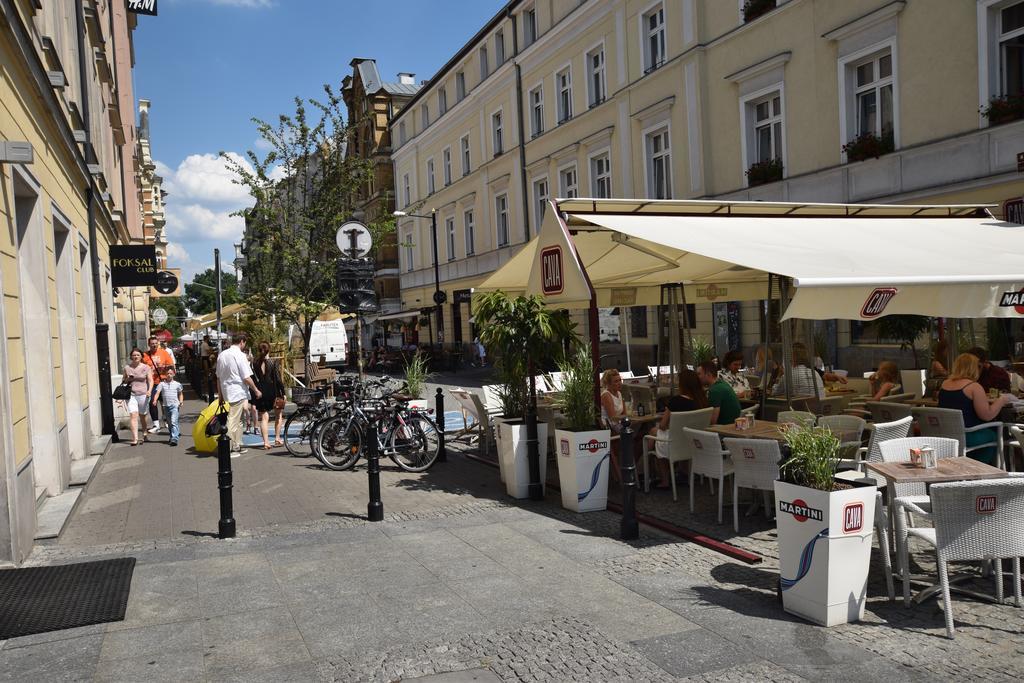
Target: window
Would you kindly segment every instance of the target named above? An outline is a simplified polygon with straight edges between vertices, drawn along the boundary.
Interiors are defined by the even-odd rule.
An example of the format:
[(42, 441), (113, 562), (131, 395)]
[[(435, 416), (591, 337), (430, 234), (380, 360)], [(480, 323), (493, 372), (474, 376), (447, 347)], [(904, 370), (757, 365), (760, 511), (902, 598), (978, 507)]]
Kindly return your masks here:
[(548, 186), (548, 182), (546, 178), (542, 178), (533, 182), (533, 188), (535, 219), (536, 230), (539, 232), (540, 227), (542, 223), (549, 197)]
[(465, 75), (463, 71), (456, 72), (456, 102), (460, 102), (464, 99), (466, 94)]
[(754, 125), (754, 162), (764, 162), (782, 158), (782, 125), (781, 94), (774, 93), (753, 104)]
[(507, 195), (502, 194), (495, 198), (495, 209), (497, 240), (498, 247), (508, 246), (509, 242), (508, 207), (508, 202)]
[(499, 111), (492, 114), (492, 137), (493, 155), (496, 156), (500, 155), (503, 151), (503, 140), (502, 117), (502, 112)]
[(854, 66), (855, 80), (855, 135), (870, 133), (883, 138), (893, 136), (893, 79), (891, 54), (888, 50)]
[(443, 150), (443, 171), (444, 185), (447, 186), (451, 184), (452, 180), (451, 148), (449, 147)]
[(470, 143), (468, 134), (460, 139), (460, 144), (462, 164), (462, 175), (465, 176), (469, 174), (471, 170)]
[(543, 91), (543, 87), (539, 86), (528, 93), (532, 137), (537, 137), (543, 133), (544, 114)]
[(495, 34), (495, 45), (496, 67), (501, 65), (506, 61), (505, 52), (505, 47), (504, 34), (502, 30), (498, 30)]
[(559, 171), (560, 190), (560, 195), (564, 198), (574, 198), (578, 196), (578, 183), (577, 170), (575, 165), (566, 168)]
[(410, 205), (411, 201), (410, 178), (409, 174), (403, 174), (403, 198), (404, 202), (403, 207), (407, 207)]
[(638, 338), (648, 338), (648, 331), (647, 306), (634, 306), (629, 308), (630, 316), (630, 328), (629, 332), (631, 337)]
[(479, 51), (478, 54), (480, 73), (480, 80), (482, 81), (486, 79), (489, 74), (488, 51), (487, 46), (482, 46)]
[(644, 47), (644, 73), (648, 73), (664, 65), (666, 55), (665, 42), (665, 29), (664, 8), (661, 4), (643, 15), (643, 22), (645, 42)]
[(558, 124), (567, 121), (572, 118), (573, 114), (572, 105), (572, 88), (571, 69), (567, 68), (562, 71), (558, 72), (555, 77), (558, 96), (557, 106)]
[(592, 185), (592, 196), (596, 198), (609, 198), (612, 196), (611, 191), (611, 170), (609, 154), (606, 152), (591, 158), (590, 163), (590, 169)]
[(465, 242), (466, 256), (474, 255), (475, 251), (474, 218), (473, 210), (466, 210), (464, 213), (464, 222)]
[(523, 12), (522, 16), (523, 24), (524, 48), (530, 45), (536, 40), (537, 36), (536, 9), (532, 7)]
[(455, 248), (455, 220), (453, 216), (445, 219), (445, 233), (446, 237), (447, 259), (448, 261), (452, 261), (456, 259)]
[(435, 193), (434, 162), (433, 159), (428, 159), (426, 167), (428, 195)]
[(405, 143), (407, 138), (405, 121), (399, 123), (399, 144), (401, 145)]
[(1006, 96), (1021, 96), (1024, 92), (1024, 3), (1018, 3), (1002, 9), (999, 13), (999, 94)]
[(593, 50), (586, 55), (588, 91), (588, 104), (592, 107), (602, 103), (606, 97), (605, 64), (605, 57), (603, 46)]
[(429, 125), (430, 122), (429, 117), (429, 110), (427, 104), (423, 104), (421, 107), (421, 123), (422, 129), (426, 129)]
[(445, 114), (447, 110), (447, 96), (446, 89), (443, 87), (439, 89), (437, 97), (438, 101), (439, 117)]
[(669, 141), (669, 133), (667, 127), (645, 135), (645, 146), (647, 181), (647, 197), (651, 199), (672, 199), (671, 171), (671, 155)]
[(405, 253), (406, 271), (414, 271), (414, 251), (413, 236), (411, 232), (407, 232), (405, 235), (404, 247)]

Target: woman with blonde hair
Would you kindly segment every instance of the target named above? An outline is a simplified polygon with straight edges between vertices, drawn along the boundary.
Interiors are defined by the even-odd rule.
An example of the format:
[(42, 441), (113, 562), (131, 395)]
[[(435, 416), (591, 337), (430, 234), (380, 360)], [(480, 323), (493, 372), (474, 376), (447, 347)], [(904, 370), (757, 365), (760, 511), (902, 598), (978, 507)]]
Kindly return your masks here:
[(601, 421), (614, 431), (618, 431), (619, 422), (626, 414), (624, 400), (621, 393), (622, 379), (618, 370), (613, 367), (604, 371), (601, 378)]
[(875, 373), (869, 378), (872, 394), (872, 401), (879, 401), (884, 397), (889, 395), (892, 391), (900, 386), (900, 374), (897, 365), (892, 361), (883, 361), (879, 366)]
[[(1004, 394), (990, 404), (986, 392), (977, 381), (980, 371), (978, 357), (968, 353), (962, 353), (956, 358), (949, 376), (941, 385), (938, 398), (938, 407), (959, 410), (963, 413), (964, 427), (969, 428), (991, 421), (996, 418), (1008, 401), (1008, 396)], [(996, 437), (995, 428), (965, 433), (967, 447), (994, 441)], [(996, 463), (996, 447), (989, 447), (972, 451), (967, 456), (991, 465)]]

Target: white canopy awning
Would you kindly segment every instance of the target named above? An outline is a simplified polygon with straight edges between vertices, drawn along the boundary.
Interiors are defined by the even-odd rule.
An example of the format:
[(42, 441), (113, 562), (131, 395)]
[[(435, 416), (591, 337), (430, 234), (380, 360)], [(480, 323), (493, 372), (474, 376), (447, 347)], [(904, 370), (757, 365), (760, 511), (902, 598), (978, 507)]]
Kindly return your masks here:
[(554, 200), (537, 237), (478, 288), (543, 294), (550, 303), (570, 307), (589, 306), (588, 275), (600, 306), (660, 304), (660, 285), (683, 283), (687, 303), (766, 298), (768, 273), (792, 278), (796, 293), (784, 316), (811, 319), (873, 319), (885, 314), (904, 313), (952, 317), (1019, 317), (1014, 294), (1024, 289), (1024, 226), (994, 220), (983, 206), (919, 206), (808, 204), (749, 202), (604, 200)]
[(417, 309), (412, 311), (405, 311), (381, 315), (376, 318), (377, 321), (404, 319), (412, 318), (420, 316), (421, 312)]

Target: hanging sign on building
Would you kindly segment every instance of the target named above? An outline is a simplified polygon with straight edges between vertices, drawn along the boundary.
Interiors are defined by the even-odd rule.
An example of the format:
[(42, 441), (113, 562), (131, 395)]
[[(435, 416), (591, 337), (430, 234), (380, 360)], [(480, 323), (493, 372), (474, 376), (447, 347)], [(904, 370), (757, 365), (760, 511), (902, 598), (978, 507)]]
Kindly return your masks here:
[(151, 297), (172, 297), (181, 295), (181, 274), (180, 269), (174, 268), (158, 271), (153, 289), (150, 293)]
[(137, 14), (152, 16), (157, 16), (157, 0), (127, 0), (127, 8), (129, 12)]
[(135, 286), (155, 286), (157, 278), (157, 268), (156, 247), (152, 245), (110, 245), (110, 262), (112, 283), (112, 287)]

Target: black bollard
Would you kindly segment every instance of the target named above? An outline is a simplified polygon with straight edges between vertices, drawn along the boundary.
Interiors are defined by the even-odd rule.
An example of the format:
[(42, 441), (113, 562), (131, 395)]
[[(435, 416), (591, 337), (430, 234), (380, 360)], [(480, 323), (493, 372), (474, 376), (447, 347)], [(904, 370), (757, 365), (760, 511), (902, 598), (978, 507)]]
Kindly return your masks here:
[(384, 510), (381, 498), (380, 479), (379, 445), (376, 425), (371, 423), (366, 430), (367, 451), (369, 491), (369, 501), (367, 509), (368, 521), (375, 522), (383, 521)]
[(445, 439), (445, 431), (446, 425), (443, 390), (439, 386), (436, 391), (436, 413), (437, 417), (436, 424), (438, 432), (439, 450), (438, 456), (435, 462), (447, 462), (447, 457)]
[(636, 469), (633, 451), (633, 432), (629, 418), (624, 418), (621, 423), (622, 427), (620, 434), (620, 467), (622, 491), (622, 516), (620, 530), (620, 539), (625, 540), (631, 540), (639, 538), (639, 528), (636, 516)]
[(218, 444), (218, 486), (220, 493), (220, 506), (219, 537), (223, 539), (235, 537), (236, 525), (233, 515), (233, 505), (232, 498), (233, 478), (231, 466), (230, 445), (230, 439), (227, 433), (219, 435)]

